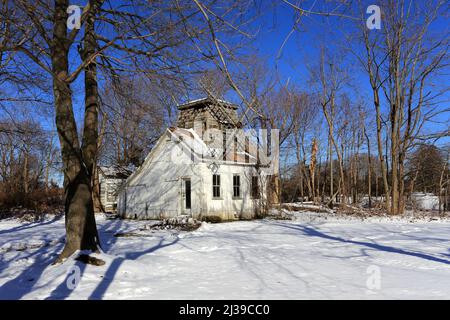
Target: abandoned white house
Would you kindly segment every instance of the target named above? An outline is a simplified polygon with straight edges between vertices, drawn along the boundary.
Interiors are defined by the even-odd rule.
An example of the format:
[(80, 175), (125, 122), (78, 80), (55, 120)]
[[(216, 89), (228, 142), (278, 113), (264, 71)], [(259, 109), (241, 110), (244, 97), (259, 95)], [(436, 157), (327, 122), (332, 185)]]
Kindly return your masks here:
[(98, 173), (98, 190), (100, 203), (100, 207), (95, 209), (98, 211), (104, 211), (109, 212), (116, 211), (117, 203), (117, 195), (120, 187), (132, 173), (130, 169), (117, 166), (101, 166), (97, 167)]
[[(125, 218), (156, 219), (185, 215), (200, 219), (210, 216), (216, 216), (223, 220), (230, 220), (242, 218), (253, 218), (273, 203), (278, 203), (279, 194), (277, 145), (273, 142), (268, 153), (267, 143), (263, 143), (265, 149), (257, 148), (254, 137), (244, 134), (237, 116), (237, 106), (224, 101), (215, 101), (205, 98), (178, 106), (179, 112), (176, 127), (168, 128), (145, 159), (143, 163), (127, 180), (120, 189), (118, 199), (118, 213)], [(275, 130), (270, 140), (277, 142)]]

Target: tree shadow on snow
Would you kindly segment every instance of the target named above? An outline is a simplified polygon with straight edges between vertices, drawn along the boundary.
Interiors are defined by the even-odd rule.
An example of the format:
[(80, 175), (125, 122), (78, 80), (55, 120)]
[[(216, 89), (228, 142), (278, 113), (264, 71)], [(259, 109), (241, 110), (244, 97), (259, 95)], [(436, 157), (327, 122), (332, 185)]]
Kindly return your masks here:
[(104, 275), (102, 280), (91, 294), (88, 299), (101, 299), (105, 293), (112, 282), (118, 271), (123, 262), (127, 260), (135, 260), (141, 256), (147, 254), (151, 253), (159, 249), (176, 244), (179, 240), (178, 236), (172, 241), (164, 244), (164, 237), (161, 238), (158, 244), (148, 249), (138, 252), (130, 252), (125, 254), (125, 257), (119, 257), (114, 259), (111, 263)]
[[(79, 277), (79, 282), (81, 280), (86, 268), (86, 264), (77, 260), (73, 266), (67, 266), (68, 270), (65, 278), (50, 294), (45, 300), (62, 300), (68, 298), (75, 288), (71, 289), (67, 284), (75, 275), (72, 271), (74, 267), (78, 267)], [(104, 252), (108, 251), (113, 245), (116, 241), (117, 238), (113, 235), (121, 228), (123, 224), (122, 220), (111, 220), (97, 227), (101, 245)]]
[[(29, 259), (35, 259), (33, 263), (21, 272), (14, 278), (3, 284), (0, 291), (0, 299), (12, 300), (16, 300), (20, 299), (32, 291), (34, 285), (39, 279), (46, 268), (56, 259), (57, 253), (61, 250), (64, 243), (63, 241), (64, 237), (61, 237), (56, 246), (44, 246), (19, 259), (26, 261)], [(2, 261), (7, 264), (4, 268), (12, 266), (10, 264), (15, 260), (14, 258), (9, 261)]]
[[(40, 279), (45, 269), (50, 266), (56, 258), (58, 253), (62, 250), (64, 243), (65, 235), (58, 240), (57, 245), (44, 246), (24, 256), (13, 257), (7, 261), (1, 260), (0, 272), (10, 267), (13, 262), (20, 260), (26, 261), (34, 258), (33, 263), (19, 273), (17, 276), (3, 284), (0, 291), (0, 299), (15, 300), (19, 300), (32, 291), (36, 282)], [(113, 245), (116, 239), (112, 235), (121, 227), (122, 223), (116, 219), (100, 226), (99, 233), (103, 246), (107, 250)], [(64, 281), (57, 287), (53, 290), (47, 299), (66, 299), (73, 291), (69, 289), (66, 283), (69, 277), (74, 274), (68, 272)], [(56, 216), (54, 219), (43, 222), (33, 222), (6, 230), (1, 231), (0, 234), (5, 234), (24, 230), (50, 224), (62, 218)], [(78, 266), (82, 276), (86, 266), (83, 262), (76, 261), (74, 265)], [(43, 239), (48, 242), (51, 242), (50, 239)]]
[[(159, 243), (145, 250), (137, 252), (129, 252), (124, 255), (126, 256), (115, 258), (109, 265), (100, 282), (88, 298), (89, 299), (101, 299), (114, 279), (122, 263), (127, 260), (135, 260), (143, 255), (151, 253), (157, 250), (168, 246), (173, 245), (179, 241), (178, 235), (174, 240), (167, 243), (163, 243), (167, 240), (163, 237), (160, 238)], [(112, 220), (100, 226), (98, 230), (102, 245), (102, 250), (106, 253), (112, 248), (119, 238), (114, 236), (121, 228), (123, 224), (123, 220)], [(67, 282), (73, 275), (73, 273), (68, 272), (63, 282), (50, 293), (46, 300), (65, 299), (74, 291), (67, 286)], [(80, 282), (86, 269), (86, 264), (76, 261), (74, 266), (78, 266), (80, 273)]]
[(411, 251), (390, 246), (378, 244), (374, 242), (368, 242), (352, 240), (345, 239), (341, 237), (329, 235), (314, 228), (309, 226), (294, 224), (290, 225), (276, 222), (275, 225), (291, 229), (302, 232), (305, 236), (318, 237), (343, 243), (353, 244), (366, 247), (377, 250), (387, 252), (401, 254), (405, 255), (424, 259), (429, 261), (441, 263), (445, 264), (450, 265), (450, 261), (445, 259), (440, 258), (427, 254), (419, 252)]
[(45, 300), (61, 300), (66, 298), (70, 296), (74, 289), (69, 288), (68, 281), (71, 281), (70, 277), (71, 278), (76, 276), (74, 272), (73, 271), (73, 267), (78, 267), (79, 277), (78, 281), (81, 281), (82, 276), (86, 268), (86, 264), (76, 260), (74, 265), (69, 267), (68, 268), (65, 279), (55, 288)]
[(52, 220), (48, 220), (44, 222), (40, 221), (30, 222), (10, 229), (4, 230), (0, 230), (0, 235), (2, 235), (16, 232), (24, 230), (33, 228), (34, 227), (47, 225), (57, 221), (61, 219), (65, 215), (55, 215)]

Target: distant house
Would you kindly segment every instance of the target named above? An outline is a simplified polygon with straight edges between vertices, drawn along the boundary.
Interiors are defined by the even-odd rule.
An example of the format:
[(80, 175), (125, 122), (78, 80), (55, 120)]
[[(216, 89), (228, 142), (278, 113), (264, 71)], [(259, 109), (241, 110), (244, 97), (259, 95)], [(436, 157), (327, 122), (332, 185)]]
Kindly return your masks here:
[[(439, 197), (431, 193), (430, 193), (415, 192), (411, 194), (411, 200), (413, 208), (421, 210), (439, 210), (439, 204), (440, 206)], [(442, 203), (441, 206), (441, 210), (443, 206), (443, 204)]]
[(118, 191), (120, 187), (133, 172), (129, 169), (118, 166), (99, 166), (98, 169), (99, 193), (99, 197), (102, 208), (98, 208), (98, 211), (112, 212), (116, 211), (117, 205), (117, 197)]
[(150, 219), (158, 219), (186, 215), (199, 219), (213, 216), (225, 220), (244, 218), (252, 218), (273, 203), (278, 203), (278, 157), (273, 156), (271, 160), (263, 152), (255, 150), (255, 143), (248, 137), (243, 140), (227, 133), (235, 132), (242, 127), (237, 117), (236, 106), (225, 101), (214, 101), (210, 99), (201, 99), (178, 106), (179, 113), (176, 127), (168, 128), (145, 159), (144, 163), (129, 177), (120, 189), (118, 200), (118, 213), (125, 218)]

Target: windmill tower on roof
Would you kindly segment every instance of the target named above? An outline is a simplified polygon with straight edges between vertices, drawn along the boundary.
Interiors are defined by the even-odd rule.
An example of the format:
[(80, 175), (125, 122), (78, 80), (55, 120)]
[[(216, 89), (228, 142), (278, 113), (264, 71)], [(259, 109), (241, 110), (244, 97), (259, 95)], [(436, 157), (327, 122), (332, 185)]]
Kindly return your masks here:
[(201, 98), (203, 99), (194, 100), (178, 106), (179, 112), (177, 122), (177, 127), (189, 129), (193, 129), (201, 136), (202, 133), (209, 129), (215, 129), (224, 130), (236, 128), (241, 128), (242, 126), (238, 119), (237, 112), (237, 105), (231, 103), (226, 101), (209, 98)]

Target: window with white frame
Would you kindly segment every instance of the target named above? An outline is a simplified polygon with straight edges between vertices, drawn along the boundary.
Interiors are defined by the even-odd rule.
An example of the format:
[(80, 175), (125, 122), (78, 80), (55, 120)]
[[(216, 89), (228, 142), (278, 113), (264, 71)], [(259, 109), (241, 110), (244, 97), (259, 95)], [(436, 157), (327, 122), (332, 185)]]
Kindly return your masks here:
[(241, 198), (241, 189), (240, 176), (238, 175), (233, 175), (233, 198)]
[(216, 174), (213, 174), (213, 198), (220, 198), (221, 194), (220, 181), (220, 175)]

